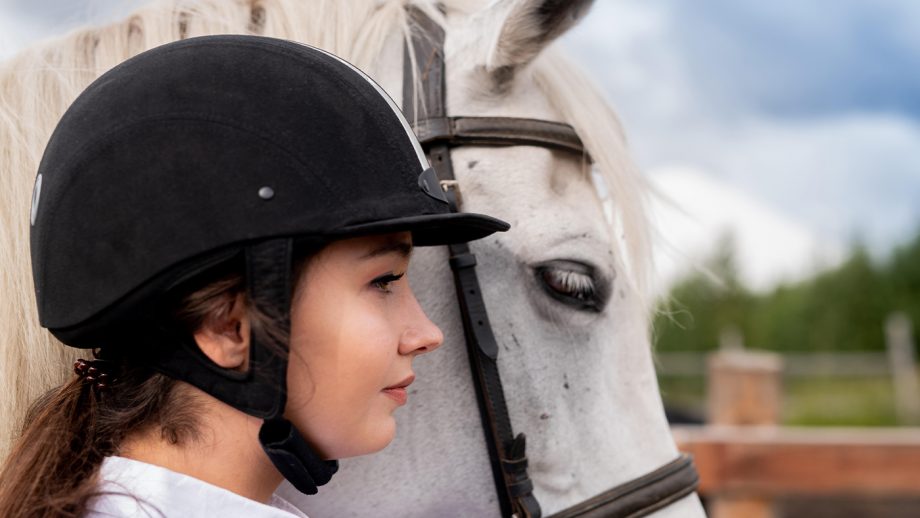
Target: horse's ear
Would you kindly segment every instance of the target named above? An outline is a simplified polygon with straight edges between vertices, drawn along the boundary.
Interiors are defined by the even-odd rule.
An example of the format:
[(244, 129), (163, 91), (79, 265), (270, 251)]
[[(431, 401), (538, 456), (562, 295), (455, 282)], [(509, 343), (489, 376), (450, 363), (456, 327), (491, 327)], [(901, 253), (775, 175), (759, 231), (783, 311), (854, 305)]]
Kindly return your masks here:
[(495, 2), (482, 14), (502, 20), (497, 29), (485, 63), (486, 69), (499, 83), (511, 78), (516, 70), (532, 61), (546, 46), (577, 23), (588, 11), (594, 0), (500, 0)]

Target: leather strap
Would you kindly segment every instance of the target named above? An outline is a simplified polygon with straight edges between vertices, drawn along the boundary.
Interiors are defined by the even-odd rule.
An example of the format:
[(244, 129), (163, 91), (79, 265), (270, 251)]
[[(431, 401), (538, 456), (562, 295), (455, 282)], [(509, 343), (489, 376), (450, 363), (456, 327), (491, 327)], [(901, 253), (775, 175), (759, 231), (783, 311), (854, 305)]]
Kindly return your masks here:
[(507, 117), (484, 117), (459, 116), (455, 117), (429, 117), (418, 121), (413, 127), (421, 144), (445, 143), (455, 145), (527, 145), (547, 147), (587, 156), (583, 143), (571, 126), (563, 123), (534, 119)]
[[(475, 268), (476, 260), (467, 243), (449, 245), (450, 261), (461, 311), (469, 358), (495, 483), (502, 515), (523, 518), (540, 518), (541, 510), (532, 492), (533, 485), (526, 471), (525, 436), (521, 434), (514, 437), (497, 364), (498, 349), (481, 293)], [(418, 9), (410, 6), (408, 13), (413, 33), (411, 41), (419, 76), (423, 84), (422, 93), (417, 94), (410, 67), (405, 66), (403, 107), (408, 120), (416, 119), (416, 95), (420, 95), (418, 111), (427, 119), (446, 120), (443, 47), (444, 31)], [(430, 161), (440, 180), (455, 181), (448, 142), (431, 140), (425, 146)], [(445, 191), (451, 212), (461, 212), (456, 183)], [(406, 64), (411, 63), (410, 50), (407, 44), (405, 51)]]
[(683, 454), (677, 459), (650, 473), (609, 490), (586, 501), (553, 515), (549, 518), (607, 518), (611, 517), (634, 518), (645, 516), (665, 507), (692, 493), (697, 489), (699, 478), (690, 456)]
[(260, 429), (258, 437), (263, 449), (273, 464), (285, 478), (300, 492), (309, 495), (318, 493), (318, 487), (328, 483), (337, 471), (339, 466), (336, 460), (323, 460), (316, 454), (296, 428), (287, 420), (281, 417), (264, 421)]
[(444, 31), (418, 8), (411, 5), (408, 9), (413, 54), (407, 46), (404, 50), (403, 101), (403, 111), (413, 128), (420, 142), (424, 145), (446, 144), (454, 146), (465, 145), (529, 145), (547, 147), (569, 152), (588, 157), (583, 143), (572, 126), (564, 123), (526, 118), (506, 117), (448, 116), (446, 112), (446, 75), (443, 56)]
[(246, 275), (250, 301), (264, 314), (272, 318), (284, 341), (277, 341), (261, 332), (253, 331), (251, 337), (252, 360), (249, 372), (264, 385), (272, 388), (274, 405), (265, 418), (258, 434), (259, 441), (271, 462), (294, 487), (305, 494), (316, 494), (317, 487), (327, 483), (338, 469), (338, 461), (323, 461), (312, 449), (298, 430), (283, 417), (286, 402), (287, 372), (290, 342), (291, 268), (294, 244), (291, 238), (278, 238), (255, 243), (246, 247)]

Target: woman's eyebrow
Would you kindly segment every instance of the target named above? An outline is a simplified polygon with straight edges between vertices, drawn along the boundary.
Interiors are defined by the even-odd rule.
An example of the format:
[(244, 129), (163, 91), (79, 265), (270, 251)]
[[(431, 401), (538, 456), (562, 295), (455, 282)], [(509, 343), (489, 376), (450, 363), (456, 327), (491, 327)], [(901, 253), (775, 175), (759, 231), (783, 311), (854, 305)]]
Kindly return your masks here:
[(368, 259), (391, 253), (397, 253), (404, 258), (409, 258), (413, 248), (409, 242), (402, 241), (388, 243), (380, 247), (374, 249), (363, 255), (360, 259)]

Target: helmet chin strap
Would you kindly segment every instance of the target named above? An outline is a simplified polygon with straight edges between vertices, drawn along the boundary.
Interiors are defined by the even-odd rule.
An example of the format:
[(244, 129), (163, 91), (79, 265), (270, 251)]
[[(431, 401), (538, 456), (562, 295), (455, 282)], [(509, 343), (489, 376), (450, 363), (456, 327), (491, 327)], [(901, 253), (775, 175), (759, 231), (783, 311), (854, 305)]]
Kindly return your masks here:
[[(272, 463), (292, 485), (305, 494), (316, 494), (318, 486), (327, 483), (338, 468), (337, 461), (323, 461), (312, 449), (299, 431), (285, 417), (288, 359), (290, 355), (290, 314), (291, 310), (293, 242), (291, 238), (274, 238), (245, 246), (246, 283), (250, 302), (258, 312), (268, 317), (274, 325), (268, 331), (253, 324), (250, 339), (250, 368), (244, 373), (220, 367), (204, 354), (193, 339), (182, 331), (159, 330), (164, 334), (150, 333), (151, 347), (140, 348), (141, 362), (175, 379), (185, 381), (240, 411), (264, 420), (259, 433), (259, 441)], [(316, 250), (322, 242), (300, 238), (297, 245)], [(164, 341), (178, 345), (168, 349), (161, 346)]]
[[(316, 494), (319, 486), (326, 484), (338, 469), (338, 461), (323, 461), (307, 443), (302, 434), (283, 415), (286, 402), (286, 384), (290, 342), (291, 283), (293, 241), (289, 239), (273, 239), (246, 247), (246, 271), (250, 300), (257, 309), (272, 318), (281, 333), (277, 340), (273, 340), (264, 333), (251, 332), (252, 358), (264, 358), (266, 362), (253, 362), (251, 371), (255, 378), (255, 383), (274, 390), (274, 401), (261, 401), (267, 409), (259, 434), (259, 441), (269, 458), (285, 479), (301, 492), (309, 495)], [(275, 343), (268, 344), (261, 343), (263, 337)]]
[(327, 483), (338, 469), (338, 462), (334, 460), (330, 461), (325, 461), (320, 458), (307, 443), (300, 432), (287, 420), (282, 417), (264, 421), (259, 432), (259, 440), (264, 450), (274, 465), (286, 480), (302, 493), (310, 495), (317, 493), (318, 487)]

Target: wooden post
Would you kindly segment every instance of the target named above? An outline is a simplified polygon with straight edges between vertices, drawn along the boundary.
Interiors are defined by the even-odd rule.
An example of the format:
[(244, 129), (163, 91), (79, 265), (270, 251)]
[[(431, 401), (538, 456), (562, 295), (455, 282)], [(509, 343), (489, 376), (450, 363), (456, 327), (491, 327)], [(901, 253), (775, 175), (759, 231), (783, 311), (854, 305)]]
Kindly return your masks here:
[[(782, 392), (782, 361), (778, 354), (746, 351), (739, 347), (725, 347), (709, 357), (708, 408), (709, 423), (713, 425), (742, 425), (775, 426), (780, 420)], [(774, 518), (776, 514), (770, 498), (742, 492), (714, 493), (709, 511), (712, 518)]]
[(886, 320), (885, 324), (886, 344), (894, 387), (897, 414), (901, 424), (915, 425), (920, 424), (920, 385), (917, 378), (917, 366), (915, 356), (911, 322), (905, 314), (900, 312), (893, 312)]
[(708, 423), (718, 425), (777, 425), (780, 419), (782, 392), (782, 362), (780, 356), (772, 353), (746, 351), (742, 350), (727, 350), (717, 352), (710, 356), (708, 366)]

